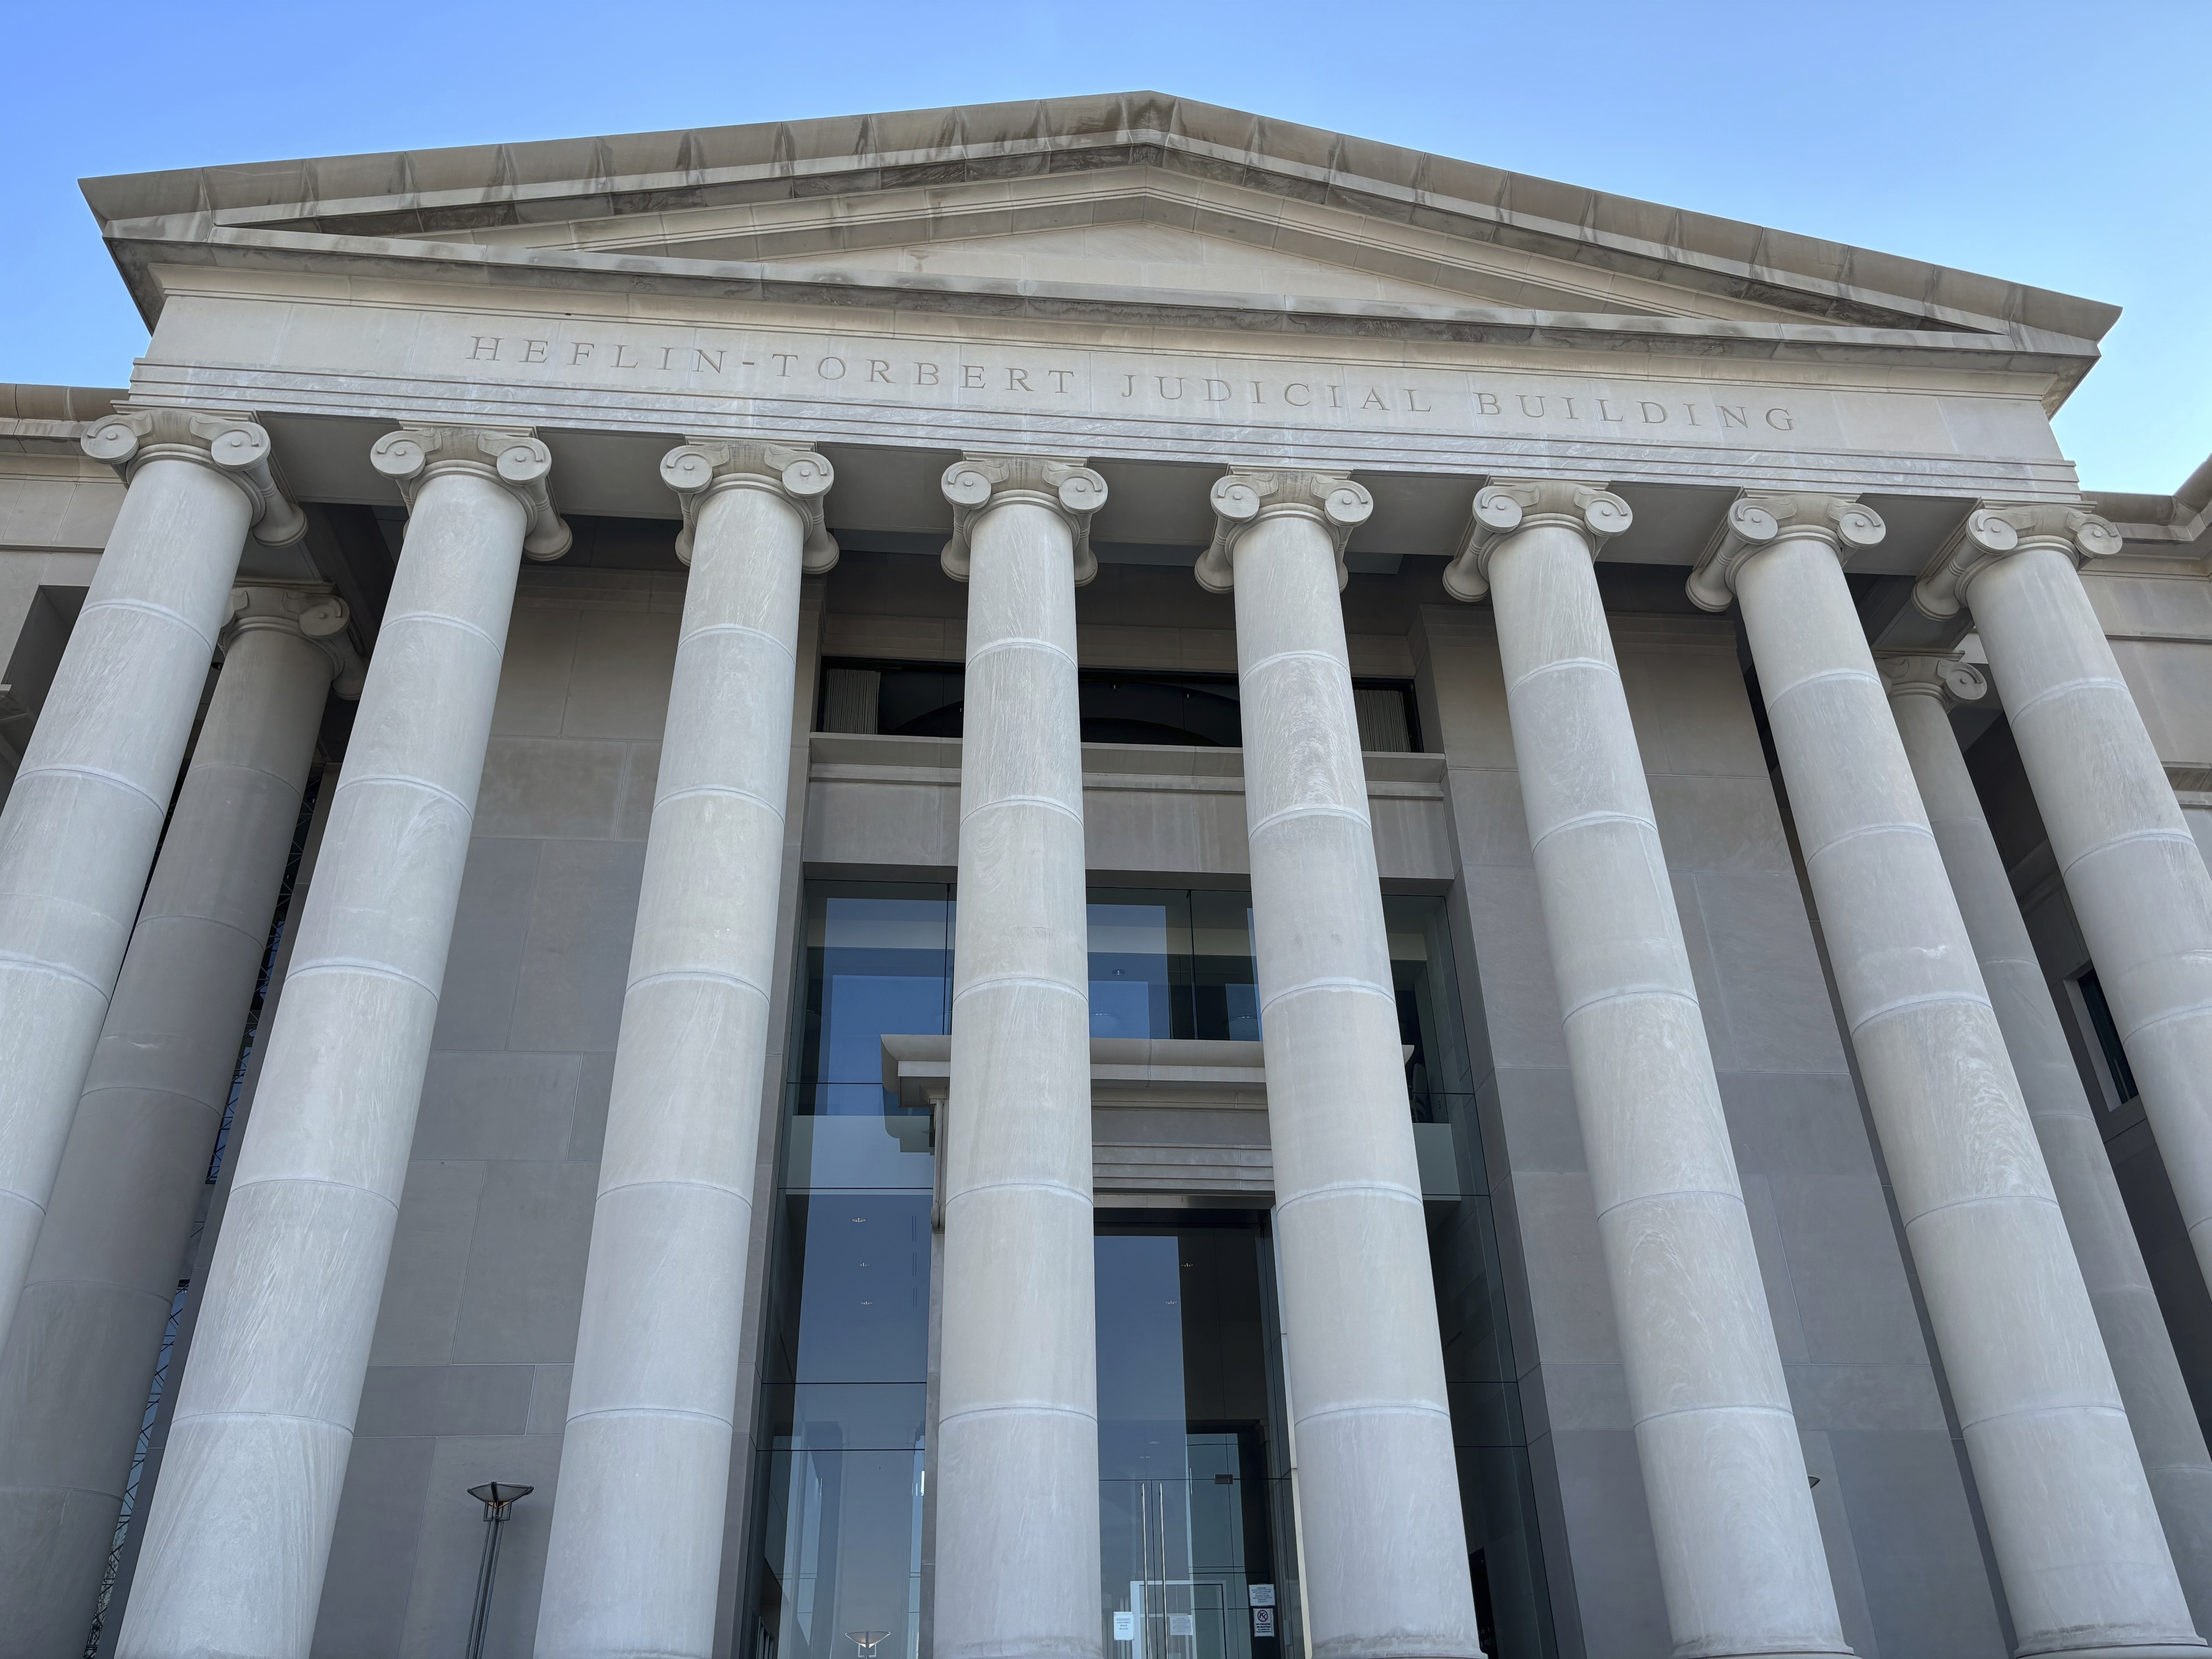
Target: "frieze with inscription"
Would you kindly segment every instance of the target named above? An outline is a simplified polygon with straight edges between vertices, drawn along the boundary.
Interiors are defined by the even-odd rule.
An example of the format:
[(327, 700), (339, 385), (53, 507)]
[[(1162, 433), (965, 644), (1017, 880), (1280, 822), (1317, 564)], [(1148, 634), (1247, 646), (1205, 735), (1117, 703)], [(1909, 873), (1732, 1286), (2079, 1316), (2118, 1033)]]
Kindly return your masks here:
[(1799, 429), (1798, 411), (1765, 388), (1738, 387), (1685, 398), (1680, 386), (1615, 391), (1537, 389), (1524, 378), (1422, 371), (1394, 378), (1341, 367), (1231, 375), (1132, 369), (1090, 352), (1071, 358), (1018, 356), (1018, 348), (989, 347), (989, 360), (975, 361), (971, 350), (878, 355), (837, 350), (776, 350), (760, 346), (504, 332), (470, 334), (458, 353), (460, 362), (578, 371), (576, 378), (676, 376), (753, 395), (871, 396), (903, 402), (901, 392), (1006, 406), (1011, 404), (1162, 416), (1397, 423), (1394, 416), (1480, 431), (1492, 423), (1650, 433), (1670, 428), (1691, 442), (1736, 431), (1789, 434)]

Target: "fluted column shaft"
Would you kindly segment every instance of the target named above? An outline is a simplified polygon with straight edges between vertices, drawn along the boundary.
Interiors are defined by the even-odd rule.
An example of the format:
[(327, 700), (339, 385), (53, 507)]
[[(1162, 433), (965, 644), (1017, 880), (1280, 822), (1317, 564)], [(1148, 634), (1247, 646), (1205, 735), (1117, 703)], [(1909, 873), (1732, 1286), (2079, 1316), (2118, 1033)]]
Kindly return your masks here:
[(1311, 1651), (1324, 1659), (1442, 1659), (1480, 1654), (1429, 1254), (1340, 597), (1343, 540), (1372, 509), (1366, 490), (1342, 476), (1231, 473), (1212, 490), (1220, 527), (1198, 574), (1207, 586), (1234, 586), (1257, 981), (1267, 1074), (1290, 1402), (1297, 1450)]
[[(625, 995), (536, 1647), (541, 1656), (707, 1656), (713, 1652), (764, 1061), (787, 782), (803, 549), (832, 471), (811, 452), (701, 440), (669, 453), (662, 476), (687, 497), (687, 584)], [(806, 571), (828, 569), (833, 544)]]
[(2079, 554), (2117, 550), (2118, 533), (2073, 510), (2045, 508), (1975, 514), (1969, 527), (2001, 548), (1970, 572), (1964, 587), (2058, 866), (2116, 1023), (2200, 1266), (2212, 1282), (2212, 881), (2074, 564)]
[(957, 514), (945, 568), (969, 583), (955, 973), (945, 1160), (934, 1650), (941, 1659), (1095, 1659), (1102, 1648), (1085, 843), (1074, 608), (1080, 530), (1105, 493), (1102, 481), (1078, 465), (979, 457), (953, 465), (944, 482)]
[(1710, 605), (1716, 579), (1731, 578), (1747, 630), (1844, 1013), (1955, 1403), (2022, 1654), (2092, 1655), (2125, 1646), (2136, 1658), (2202, 1654), (2034, 1132), (1838, 557), (1881, 538), (1880, 518), (1845, 499), (1786, 495), (1741, 500), (1692, 582), (1692, 596)]
[(1501, 480), (1478, 495), (1470, 544), (1446, 581), (1458, 593), (1485, 575), (1495, 610), (1516, 762), (1665, 1597), (1676, 1653), (1707, 1656), (1847, 1652), (1701, 1012), (1645, 777), (1591, 562), (1595, 543), (1629, 526), (1627, 505), (1594, 486)]
[(1919, 656), (1881, 659), (1892, 708), (2048, 1168), (2191, 1610), (2200, 1631), (2212, 1622), (2212, 1462), (2103, 1141), (2002, 860), (1984, 817), (1947, 710), (1946, 690), (1954, 684), (1978, 696), (1978, 672), (1952, 659)]
[(301, 1659), (309, 1649), (427, 1062), (523, 544), (535, 515), (521, 486), (544, 478), (547, 452), (526, 434), (439, 428), (403, 430), (380, 441), (371, 458), (406, 488), (412, 513), (319, 860), (210, 1274), (118, 1650), (131, 1659)]
[(166, 410), (123, 412), (95, 426), (84, 441), (88, 453), (126, 469), (129, 488), (0, 820), (0, 1339), (11, 1325), (36, 1237), (165, 820), (246, 537), (257, 520), (296, 535), (297, 511), (286, 503), (274, 518), (256, 480), (267, 481), (268, 436), (248, 420)]
[(232, 596), (242, 616), (225, 632), (223, 666), (170, 821), (70, 1134), (14, 1328), (0, 1356), (0, 1656), (42, 1659), (82, 1644), (98, 1589), (210, 1152), (224, 1109), (329, 687), (347, 655), (301, 632), (301, 611), (328, 635), (344, 627), (345, 609), (325, 591), (254, 589)]

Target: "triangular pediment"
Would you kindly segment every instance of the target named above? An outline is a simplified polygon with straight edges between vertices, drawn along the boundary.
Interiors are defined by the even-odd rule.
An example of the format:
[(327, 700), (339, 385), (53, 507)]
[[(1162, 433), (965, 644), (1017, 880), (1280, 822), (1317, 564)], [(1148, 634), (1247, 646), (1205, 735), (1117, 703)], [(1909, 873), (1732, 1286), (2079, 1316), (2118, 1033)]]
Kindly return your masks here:
[(85, 182), (113, 252), (149, 322), (161, 311), (165, 264), (417, 274), (432, 281), (692, 294), (726, 300), (1180, 327), (1841, 362), (1948, 359), (2050, 375), (2057, 398), (2085, 372), (2114, 307), (1972, 274), (1147, 92), (941, 110), (136, 174)]
[[(757, 263), (798, 282), (864, 278), (1007, 283), (1060, 289), (1410, 306), (1787, 322), (1799, 319), (1789, 309), (1481, 242), (1419, 226), (1385, 223), (1331, 204), (1289, 204), (1261, 190), (1211, 184), (1201, 189), (1154, 167), (1030, 179), (900, 190), (874, 189), (804, 199), (469, 230), (458, 237), (473, 245), (702, 263)], [(455, 240), (455, 233), (424, 233), (424, 240)]]

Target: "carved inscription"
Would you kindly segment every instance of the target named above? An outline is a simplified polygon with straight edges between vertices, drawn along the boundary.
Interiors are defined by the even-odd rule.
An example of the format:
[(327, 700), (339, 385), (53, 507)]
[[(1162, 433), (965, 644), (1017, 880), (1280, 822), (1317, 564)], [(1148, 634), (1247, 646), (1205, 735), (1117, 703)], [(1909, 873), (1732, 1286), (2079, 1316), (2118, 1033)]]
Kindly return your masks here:
[(1455, 426), (1480, 430), (1494, 425), (1698, 441), (1725, 441), (1731, 432), (1761, 443), (1798, 430), (1801, 417), (1791, 404), (1747, 387), (1726, 387), (1686, 398), (1679, 387), (1650, 387), (1652, 396), (1534, 388), (1525, 375), (1439, 370), (1413, 378), (1371, 378), (1353, 366), (1296, 365), (1287, 372), (1217, 375), (1132, 368), (1118, 354), (1103, 367), (1083, 354), (986, 362), (968, 361), (950, 351), (781, 350), (687, 342), (648, 344), (599, 338), (499, 333), (468, 335), (462, 356), (467, 363), (551, 368), (562, 379), (675, 375), (745, 394), (935, 399), (948, 394), (1000, 407), (1079, 410), (1155, 419), (1322, 420), (1336, 424)]

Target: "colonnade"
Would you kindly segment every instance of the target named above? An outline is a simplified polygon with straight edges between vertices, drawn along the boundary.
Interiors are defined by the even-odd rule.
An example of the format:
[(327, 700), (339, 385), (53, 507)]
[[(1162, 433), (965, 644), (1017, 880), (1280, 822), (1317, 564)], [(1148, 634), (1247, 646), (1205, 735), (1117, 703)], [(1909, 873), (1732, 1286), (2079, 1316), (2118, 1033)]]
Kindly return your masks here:
[[(131, 481), (121, 516), (0, 825), (0, 1530), (50, 1541), (0, 1566), (15, 1607), (34, 1611), (0, 1653), (54, 1651), (81, 1638), (323, 699), (358, 676), (326, 591), (232, 587), (247, 533), (283, 539), (300, 514), (271, 482), (267, 435), (248, 421), (187, 411), (125, 411), (86, 447)], [(1844, 495), (1745, 495), (1732, 506), (1689, 580), (1709, 609), (1741, 605), (1846, 1024), (1953, 1395), (2023, 1653), (2201, 1656), (2212, 1609), (2212, 1468), (2064, 1040), (1940, 702), (1973, 677), (1951, 659), (1871, 655), (1842, 573), (1885, 527)], [(520, 559), (559, 556), (550, 453), (525, 430), (409, 428), (376, 443), (412, 511), (212, 1263), (118, 1649), (126, 1659), (295, 1658), (313, 1633), (434, 1018)], [(775, 927), (800, 580), (836, 557), (821, 506), (830, 465), (806, 445), (698, 439), (671, 453), (690, 568), (623, 1009), (537, 1649), (561, 1658), (712, 1652)], [(1591, 562), (1631, 512), (1597, 481), (1498, 478), (1477, 495), (1446, 588), (1493, 610), (1553, 967), (1676, 1651), (1735, 1657), (1847, 1652), (1644, 774)], [(944, 568), (969, 587), (939, 1436), (936, 1650), (949, 1659), (1101, 1650), (1080, 721), (1073, 595), (1106, 483), (1079, 458), (970, 456), (945, 475), (955, 527)], [(1196, 579), (1234, 596), (1260, 998), (1311, 1648), (1327, 1659), (1468, 1659), (1480, 1652), (1340, 593), (1348, 537), (1373, 511), (1350, 476), (1232, 468), (1212, 492), (1216, 528)], [(1978, 508), (1917, 591), (1925, 610), (1972, 608), (2200, 1253), (2212, 1253), (2212, 888), (2075, 572), (2112, 535), (2078, 508)], [(226, 662), (184, 789), (168, 810), (209, 656)]]

